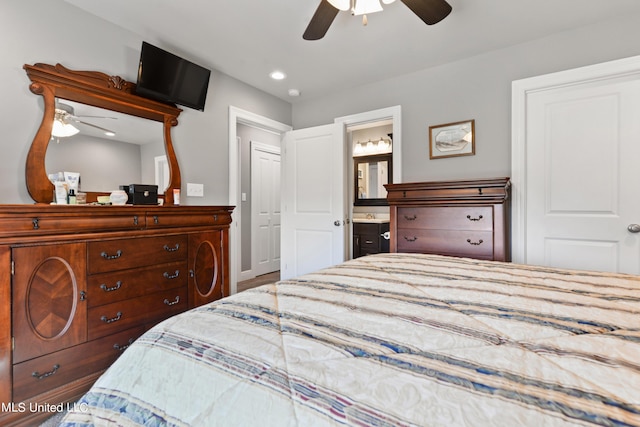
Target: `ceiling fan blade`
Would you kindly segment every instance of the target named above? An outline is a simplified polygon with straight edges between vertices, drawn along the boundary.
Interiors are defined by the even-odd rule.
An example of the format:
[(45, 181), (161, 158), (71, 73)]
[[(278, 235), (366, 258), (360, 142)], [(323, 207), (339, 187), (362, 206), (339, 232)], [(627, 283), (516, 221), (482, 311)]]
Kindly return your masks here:
[(80, 120), (74, 117), (71, 119), (77, 123), (95, 128), (100, 130), (106, 133), (109, 133), (115, 135), (115, 132), (109, 129), (90, 123)]
[(325, 35), (339, 11), (338, 9), (334, 7), (326, 0), (321, 0), (321, 1), (303, 35), (303, 39), (308, 40), (316, 40), (321, 39)]
[(452, 8), (445, 0), (400, 0), (429, 26), (438, 23), (451, 13)]

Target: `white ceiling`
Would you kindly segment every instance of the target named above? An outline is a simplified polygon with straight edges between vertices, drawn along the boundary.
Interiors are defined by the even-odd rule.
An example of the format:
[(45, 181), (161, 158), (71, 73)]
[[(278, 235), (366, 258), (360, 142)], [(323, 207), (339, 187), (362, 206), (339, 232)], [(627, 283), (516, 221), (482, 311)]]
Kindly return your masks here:
[[(86, 0), (66, 0), (67, 2), (141, 35), (145, 40), (206, 67), (215, 69), (292, 103), (346, 88), (382, 80), (542, 37), (546, 35), (612, 18), (619, 15), (640, 14), (640, 0), (448, 0), (454, 10), (444, 21), (428, 27), (399, 0), (385, 7), (385, 11), (369, 15), (369, 24), (364, 28), (360, 18), (341, 11), (325, 37), (317, 41), (304, 41), (302, 35), (320, 0)], [(272, 81), (268, 75), (277, 68), (289, 76), (283, 81)], [(301, 91), (300, 98), (290, 98), (287, 93), (291, 87)]]

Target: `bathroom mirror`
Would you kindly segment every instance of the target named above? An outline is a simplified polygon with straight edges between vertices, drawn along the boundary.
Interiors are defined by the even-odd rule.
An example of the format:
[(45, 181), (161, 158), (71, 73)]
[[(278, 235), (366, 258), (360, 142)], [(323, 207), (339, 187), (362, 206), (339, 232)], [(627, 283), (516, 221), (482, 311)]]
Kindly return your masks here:
[(392, 182), (392, 154), (382, 154), (384, 155), (364, 156), (354, 158), (355, 206), (374, 206), (387, 205), (387, 193), (384, 185)]
[[(38, 63), (23, 66), (31, 82), (30, 89), (34, 94), (43, 96), (44, 108), (42, 121), (27, 155), (26, 170), (26, 183), (30, 196), (38, 203), (50, 203), (53, 196), (53, 185), (48, 176), (46, 161), (47, 151), (57, 141), (52, 136), (54, 121), (57, 103), (70, 104), (79, 109), (81, 105), (101, 108), (103, 117), (119, 115), (130, 116), (155, 123), (157, 126), (151, 130), (138, 129), (134, 133), (144, 134), (152, 132), (152, 136), (163, 143), (169, 171), (167, 191), (181, 188), (180, 173), (171, 138), (171, 127), (178, 125), (178, 117), (182, 110), (173, 105), (163, 103), (138, 96), (134, 92), (135, 85), (117, 76), (112, 76), (96, 71), (73, 71), (59, 64), (51, 65)], [(87, 202), (94, 201), (97, 196), (105, 193), (87, 187)], [(172, 197), (166, 197), (165, 204), (172, 204)], [(136, 182), (124, 182), (116, 177), (119, 185)], [(103, 124), (98, 127), (109, 130), (109, 126)], [(92, 154), (97, 157), (98, 153), (92, 149)], [(67, 167), (56, 165), (50, 167), (54, 168)], [(114, 165), (113, 175), (117, 175)], [(116, 182), (108, 184), (111, 188)], [(83, 172), (77, 169), (72, 172)], [(107, 139), (102, 138), (107, 145)]]

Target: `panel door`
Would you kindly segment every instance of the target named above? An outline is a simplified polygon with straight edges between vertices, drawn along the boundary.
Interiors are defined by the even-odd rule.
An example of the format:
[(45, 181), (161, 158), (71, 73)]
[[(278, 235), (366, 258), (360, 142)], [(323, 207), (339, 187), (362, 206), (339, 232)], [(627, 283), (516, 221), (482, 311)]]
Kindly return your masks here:
[(527, 101), (526, 198), (526, 263), (571, 268), (640, 274), (640, 233), (629, 231), (629, 226), (640, 222), (640, 199), (637, 195), (640, 172), (636, 163), (640, 157), (640, 119), (640, 78), (637, 74), (610, 79), (599, 79), (572, 85), (564, 85), (530, 94)]
[(281, 159), (280, 148), (252, 142), (251, 146), (252, 162), (251, 169), (252, 173), (251, 180), (252, 208), (252, 272), (256, 276), (280, 270), (281, 201)]
[(64, 244), (13, 248), (12, 253), (15, 269), (13, 279), (13, 333), (15, 338), (14, 363), (19, 362), (81, 343), (87, 340), (86, 301), (86, 245), (82, 243)]
[(225, 243), (222, 239), (227, 239), (226, 233), (220, 230), (189, 234), (189, 307), (191, 308), (220, 299), (225, 295), (224, 287), (228, 280), (227, 273), (229, 268), (225, 268), (224, 263), (229, 261), (224, 260), (222, 248)]
[(345, 220), (348, 216), (345, 210), (345, 200), (347, 192), (345, 182), (344, 127), (341, 123), (287, 132), (284, 141), (282, 189), (283, 208), (281, 279), (287, 279), (345, 261)]

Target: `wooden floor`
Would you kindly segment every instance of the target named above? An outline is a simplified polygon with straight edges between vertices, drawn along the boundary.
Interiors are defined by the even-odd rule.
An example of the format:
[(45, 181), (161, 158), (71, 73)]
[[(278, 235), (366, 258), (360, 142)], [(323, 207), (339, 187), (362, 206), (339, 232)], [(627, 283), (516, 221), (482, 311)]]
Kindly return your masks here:
[(237, 283), (237, 291), (240, 292), (249, 289), (254, 288), (261, 285), (275, 282), (280, 279), (280, 271), (274, 272), (258, 276), (255, 278), (240, 282)]

